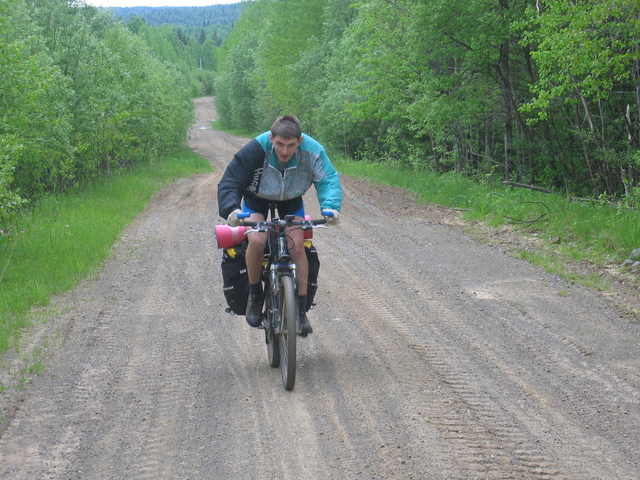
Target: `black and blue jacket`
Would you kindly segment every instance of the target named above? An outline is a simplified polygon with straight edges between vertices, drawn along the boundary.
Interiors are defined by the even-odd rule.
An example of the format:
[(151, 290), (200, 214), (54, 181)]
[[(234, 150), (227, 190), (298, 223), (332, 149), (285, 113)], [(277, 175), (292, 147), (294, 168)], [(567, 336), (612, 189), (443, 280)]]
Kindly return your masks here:
[(342, 203), (342, 190), (338, 173), (331, 163), (322, 145), (312, 138), (304, 134), (302, 143), (296, 150), (295, 155), (289, 161), (285, 170), (281, 172), (278, 168), (276, 154), (270, 139), (270, 132), (265, 132), (249, 142), (237, 152), (227, 167), (218, 187), (218, 203), (220, 216), (226, 219), (233, 210), (241, 208), (242, 197), (250, 195), (269, 200), (278, 201), (290, 200), (304, 195), (313, 185), (316, 189), (318, 199), (321, 209), (333, 209), (339, 211)]

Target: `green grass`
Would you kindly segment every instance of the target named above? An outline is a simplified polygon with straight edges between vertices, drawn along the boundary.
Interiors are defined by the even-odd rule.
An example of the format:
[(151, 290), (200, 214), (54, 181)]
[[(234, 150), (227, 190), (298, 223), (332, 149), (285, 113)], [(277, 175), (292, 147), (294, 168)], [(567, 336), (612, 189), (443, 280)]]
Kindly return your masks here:
[(563, 267), (566, 262), (581, 262), (586, 261), (596, 264), (620, 263), (636, 248), (640, 248), (640, 216), (636, 210), (596, 202), (572, 201), (559, 195), (547, 194), (517, 187), (506, 187), (499, 182), (477, 181), (458, 175), (444, 175), (391, 168), (382, 164), (346, 161), (333, 158), (333, 163), (342, 174), (357, 177), (364, 177), (374, 182), (408, 189), (417, 195), (420, 201), (463, 210), (463, 218), (469, 221), (475, 220), (494, 227), (506, 227), (523, 234), (533, 235), (547, 242), (550, 247), (546, 252), (522, 253), (529, 261), (561, 274), (578, 283), (593, 285), (597, 280), (590, 275), (578, 278)]
[(45, 198), (18, 219), (13, 226), (0, 234), (0, 353), (6, 351), (19, 336), (20, 332), (29, 322), (27, 313), (32, 306), (47, 306), (52, 295), (72, 290), (81, 280), (97, 270), (127, 225), (143, 210), (154, 193), (175, 179), (195, 173), (211, 171), (209, 162), (185, 147), (168, 157), (131, 171), (120, 172), (107, 181), (86, 184), (63, 195)]

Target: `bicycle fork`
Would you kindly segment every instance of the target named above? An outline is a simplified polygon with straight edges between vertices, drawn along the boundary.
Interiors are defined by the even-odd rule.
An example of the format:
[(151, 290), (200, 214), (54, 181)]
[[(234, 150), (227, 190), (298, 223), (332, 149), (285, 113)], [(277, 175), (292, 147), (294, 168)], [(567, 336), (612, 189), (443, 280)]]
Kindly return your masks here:
[(278, 334), (282, 333), (282, 318), (281, 314), (282, 310), (282, 305), (279, 304), (280, 293), (282, 289), (281, 282), (278, 281), (281, 277), (286, 276), (292, 277), (295, 291), (296, 305), (296, 332), (293, 333), (297, 335), (299, 328), (299, 320), (297, 317), (297, 296), (296, 273), (295, 264), (286, 264), (286, 271), (283, 271), (283, 266), (273, 265), (271, 266), (270, 281), (271, 294), (273, 299), (272, 309), (272, 313), (274, 333), (278, 335)]
[(297, 317), (297, 282), (296, 265), (291, 262), (287, 247), (287, 239), (283, 236), (277, 237), (277, 250), (276, 261), (270, 264), (269, 273), (269, 288), (264, 292), (272, 297), (271, 306), (270, 318), (275, 336), (282, 334), (282, 319), (281, 315), (282, 309), (278, 303), (282, 286), (279, 280), (282, 276), (291, 276), (296, 294), (296, 331), (294, 334), (300, 333), (299, 320)]

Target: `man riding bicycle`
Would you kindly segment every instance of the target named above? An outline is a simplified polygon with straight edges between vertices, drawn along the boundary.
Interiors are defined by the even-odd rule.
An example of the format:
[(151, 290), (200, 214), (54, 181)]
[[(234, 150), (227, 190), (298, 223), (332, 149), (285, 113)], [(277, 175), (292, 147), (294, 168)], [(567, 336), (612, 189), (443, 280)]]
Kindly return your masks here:
[[(302, 197), (314, 184), (321, 210), (330, 210), (333, 215), (326, 217), (328, 223), (338, 224), (342, 198), (342, 189), (339, 176), (327, 155), (323, 146), (311, 137), (302, 133), (299, 120), (294, 115), (285, 115), (276, 119), (270, 130), (256, 137), (239, 150), (227, 167), (218, 186), (219, 215), (227, 220), (228, 225), (235, 226), (241, 224), (237, 214), (245, 212), (250, 214), (248, 220), (258, 222), (266, 220), (270, 204), (275, 203), (280, 218), (294, 214), (296, 221), (303, 220), (305, 215)], [(265, 233), (253, 233), (248, 236), (246, 259), (249, 282), (249, 295), (246, 312), (246, 322), (253, 327), (261, 327), (261, 301), (263, 290), (261, 275), (262, 264), (267, 237)], [(308, 263), (304, 248), (303, 229), (289, 229), (288, 234), (288, 247), (292, 260), (296, 265), (298, 284), (300, 327), (304, 335), (313, 332), (306, 315)]]

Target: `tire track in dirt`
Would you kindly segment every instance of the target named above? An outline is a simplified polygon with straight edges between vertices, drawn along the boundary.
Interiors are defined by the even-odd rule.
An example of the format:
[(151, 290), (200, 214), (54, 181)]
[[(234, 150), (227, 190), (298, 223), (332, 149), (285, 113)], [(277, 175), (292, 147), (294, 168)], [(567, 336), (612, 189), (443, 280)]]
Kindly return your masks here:
[[(435, 330), (425, 325), (410, 325), (406, 319), (416, 318), (417, 312), (406, 308), (402, 301), (393, 301), (389, 298), (381, 299), (379, 292), (373, 292), (355, 276), (350, 276), (348, 280), (359, 293), (356, 309), (362, 321), (360, 325), (371, 330), (370, 338), (378, 343), (376, 350), (383, 352), (396, 352), (385, 363), (401, 384), (404, 392), (410, 394), (409, 403), (419, 410), (428, 427), (436, 428), (434, 434), (446, 446), (447, 454), (456, 459), (455, 465), (451, 465), (446, 478), (511, 478), (515, 475), (525, 478), (569, 478), (566, 474), (562, 474), (558, 465), (547, 457), (520, 432), (518, 427), (504, 420), (504, 412), (498, 412), (495, 405), (464, 378), (466, 374), (464, 370), (451, 364), (447, 359), (456, 358), (457, 352), (449, 348), (443, 343), (433, 344)], [(368, 271), (367, 279), (371, 280), (373, 273)], [(374, 333), (388, 330), (388, 335)], [(383, 278), (376, 278), (376, 282), (384, 283)], [(349, 269), (340, 273), (349, 276)], [(508, 466), (503, 471), (502, 465)]]
[[(373, 339), (398, 337), (403, 340), (398, 344), (381, 344), (379, 351), (412, 349), (422, 360), (413, 364), (400, 353), (389, 362), (412, 365), (396, 373), (407, 389), (421, 381), (437, 381), (439, 399), (417, 397), (420, 407), (439, 421), (428, 422), (443, 429), (448, 445), (456, 445), (454, 457), (464, 459), (467, 470), (452, 471), (448, 478), (465, 478), (469, 475), (509, 478), (513, 475), (529, 478), (613, 478), (621, 465), (634, 457), (630, 450), (603, 440), (618, 428), (623, 432), (624, 426), (604, 425), (601, 412), (609, 410), (608, 422), (625, 422), (638, 416), (637, 391), (619, 382), (596, 362), (585, 363), (585, 352), (592, 348), (559, 333), (555, 325), (542, 321), (553, 309), (560, 319), (565, 315), (562, 298), (551, 291), (542, 296), (537, 285), (559, 281), (552, 278), (512, 278), (498, 283), (486, 278), (469, 282), (476, 274), (460, 262), (429, 257), (429, 247), (439, 250), (449, 234), (437, 225), (402, 220), (385, 229), (385, 218), (360, 196), (347, 207), (344, 224), (356, 227), (343, 229), (339, 242), (332, 243), (334, 262), (340, 265), (339, 277), (347, 277), (345, 283), (355, 295), (341, 295), (339, 300), (352, 306), (354, 316), (370, 325)], [(356, 239), (366, 229), (378, 231), (380, 242), (378, 249), (358, 248)], [(620, 406), (599, 405), (601, 388), (619, 392)], [(531, 312), (527, 304), (541, 301), (552, 305), (546, 310)], [(404, 285), (407, 296), (384, 295), (397, 290), (396, 283)], [(480, 253), (470, 250), (453, 254), (463, 259)], [(419, 255), (414, 255), (412, 244), (419, 246)], [(514, 295), (522, 282), (522, 296)], [(527, 287), (536, 291), (535, 297), (528, 295)], [(584, 306), (586, 318), (590, 307), (588, 302)], [(498, 300), (487, 292), (501, 294)], [(633, 340), (620, 341), (630, 347)], [(510, 291), (507, 297), (499, 290)], [(349, 264), (339, 260), (350, 258)], [(593, 460), (588, 466), (585, 457)], [(409, 261), (398, 262), (403, 256)]]

